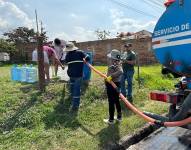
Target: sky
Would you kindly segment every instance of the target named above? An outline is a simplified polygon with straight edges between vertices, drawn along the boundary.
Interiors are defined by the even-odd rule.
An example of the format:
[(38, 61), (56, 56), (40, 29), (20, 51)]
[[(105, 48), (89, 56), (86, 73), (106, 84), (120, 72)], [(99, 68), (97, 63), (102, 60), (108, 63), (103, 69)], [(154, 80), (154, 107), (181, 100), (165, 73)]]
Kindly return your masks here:
[(35, 19), (35, 8), (38, 13), (38, 17), (39, 21), (42, 21), (44, 29), (47, 33), (49, 40), (53, 40), (55, 38), (59, 38), (63, 39), (67, 41), (75, 41), (79, 42), (97, 40), (97, 37), (95, 33), (96, 30), (105, 30), (111, 32), (111, 38), (116, 37), (117, 33), (124, 32), (136, 32), (142, 30), (147, 30), (152, 32), (157, 21), (164, 11), (163, 0), (0, 0), (0, 38), (4, 32), (10, 31), (18, 27), (25, 26), (36, 30)]

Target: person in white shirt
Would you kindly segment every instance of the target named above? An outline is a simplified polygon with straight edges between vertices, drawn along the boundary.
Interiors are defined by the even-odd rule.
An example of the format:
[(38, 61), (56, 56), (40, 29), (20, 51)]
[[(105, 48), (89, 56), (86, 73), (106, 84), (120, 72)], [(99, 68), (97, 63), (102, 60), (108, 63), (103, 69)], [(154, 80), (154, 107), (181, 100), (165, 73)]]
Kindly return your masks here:
[[(65, 58), (66, 53), (62, 50), (64, 49), (66, 45), (66, 41), (58, 39), (59, 38), (55, 38), (52, 45), (53, 45), (55, 51), (57, 55), (59, 60), (61, 61), (59, 62), (63, 62)], [(58, 68), (58, 64), (56, 63), (54, 63), (55, 69), (55, 76), (57, 76)]]

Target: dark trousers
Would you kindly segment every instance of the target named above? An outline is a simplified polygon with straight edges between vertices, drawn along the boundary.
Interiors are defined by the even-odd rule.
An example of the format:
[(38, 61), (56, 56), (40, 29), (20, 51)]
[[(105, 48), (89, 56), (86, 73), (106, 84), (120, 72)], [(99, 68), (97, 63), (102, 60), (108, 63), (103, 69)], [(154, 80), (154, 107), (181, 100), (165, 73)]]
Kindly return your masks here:
[(81, 77), (77, 78), (74, 78), (70, 77), (70, 89), (72, 101), (72, 107), (75, 108), (79, 108), (80, 103), (80, 99), (81, 85), (82, 78)]
[[(114, 120), (114, 116), (115, 108), (116, 106), (117, 112), (117, 117), (120, 118), (122, 117), (121, 108), (119, 100), (119, 93), (108, 83), (106, 83), (107, 93), (109, 105), (109, 120)], [(115, 84), (116, 84), (119, 89), (120, 87), (120, 82), (115, 82)]]

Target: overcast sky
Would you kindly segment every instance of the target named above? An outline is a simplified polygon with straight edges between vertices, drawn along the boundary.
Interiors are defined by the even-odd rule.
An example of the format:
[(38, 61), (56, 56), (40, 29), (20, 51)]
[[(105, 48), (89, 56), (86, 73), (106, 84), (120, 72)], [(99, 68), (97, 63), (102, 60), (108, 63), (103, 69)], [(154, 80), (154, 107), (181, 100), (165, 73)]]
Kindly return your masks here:
[(20, 26), (26, 26), (30, 28), (35, 28), (35, 8), (38, 12), (39, 20), (42, 20), (44, 26), (50, 41), (56, 37), (58, 37), (66, 40), (87, 41), (96, 40), (95, 30), (99, 29), (102, 30), (106, 30), (111, 32), (112, 37), (116, 36), (117, 32), (134, 32), (139, 31), (144, 29), (152, 32), (157, 20), (161, 16), (165, 9), (163, 6), (163, 0), (152, 0), (154, 1), (146, 0), (0, 0), (0, 34)]

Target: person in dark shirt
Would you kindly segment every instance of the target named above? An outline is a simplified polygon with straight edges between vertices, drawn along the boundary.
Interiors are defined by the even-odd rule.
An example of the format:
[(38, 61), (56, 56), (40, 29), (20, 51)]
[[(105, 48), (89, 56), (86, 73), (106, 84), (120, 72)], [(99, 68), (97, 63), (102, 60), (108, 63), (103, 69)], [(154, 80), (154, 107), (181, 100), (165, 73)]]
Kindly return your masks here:
[(69, 43), (67, 43), (66, 46), (65, 50), (67, 53), (65, 58), (65, 62), (68, 66), (68, 68), (67, 73), (70, 78), (70, 89), (72, 101), (72, 110), (77, 111), (79, 108), (80, 103), (80, 99), (81, 83), (83, 75), (83, 68), (84, 64), (83, 59), (86, 59), (84, 60), (89, 61), (89, 58), (87, 54), (86, 56), (84, 52), (80, 50), (71, 42)]
[(109, 82), (113, 81), (119, 89), (120, 87), (120, 82), (121, 78), (123, 71), (122, 73), (122, 68), (120, 64), (120, 62), (121, 54), (119, 50), (114, 49), (106, 56), (111, 59), (111, 64), (108, 66), (107, 75), (108, 76), (106, 80), (106, 85), (107, 93), (109, 108), (109, 119), (104, 119), (104, 123), (105, 122), (109, 124), (113, 124), (114, 123), (114, 119), (115, 107), (117, 111), (117, 116), (116, 120), (120, 122), (122, 119), (121, 106), (119, 100), (119, 92), (114, 88), (113, 87)]
[[(130, 102), (132, 102), (133, 98), (132, 100), (132, 84), (134, 72), (134, 66), (136, 61), (136, 57), (135, 53), (132, 49), (132, 44), (130, 43), (124, 45), (125, 51), (124, 55), (123, 53), (122, 62), (123, 74), (121, 80), (121, 91), (124, 96), (127, 97)], [(126, 79), (128, 84), (127, 88), (128, 92), (126, 96), (126, 88), (125, 83)]]

